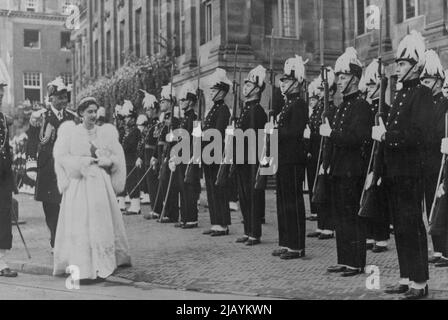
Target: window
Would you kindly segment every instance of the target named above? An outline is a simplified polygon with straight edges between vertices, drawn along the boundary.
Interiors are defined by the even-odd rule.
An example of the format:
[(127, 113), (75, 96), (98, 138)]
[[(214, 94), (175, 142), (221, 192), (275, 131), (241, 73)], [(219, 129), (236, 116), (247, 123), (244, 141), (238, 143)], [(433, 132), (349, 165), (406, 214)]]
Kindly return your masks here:
[(135, 47), (136, 55), (137, 57), (141, 57), (141, 18), (142, 10), (141, 8), (137, 10), (135, 14)]
[(33, 30), (25, 29), (24, 32), (24, 47), (27, 48), (39, 49), (40, 47), (40, 32), (37, 30)]
[(94, 45), (94, 77), (96, 78), (98, 76), (99, 66), (99, 44), (98, 40), (95, 40)]
[(200, 39), (201, 39), (200, 43), (201, 45), (206, 43), (212, 40), (213, 34), (213, 19), (212, 2), (209, 0), (201, 0), (200, 11), (200, 32), (201, 30)]
[(125, 28), (125, 22), (123, 19), (120, 23), (119, 36), (119, 41), (120, 47), (119, 45), (120, 51), (120, 65), (123, 65), (124, 63), (124, 59), (125, 51), (124, 46)]
[(70, 48), (70, 47), (71, 39), (70, 41), (71, 33), (69, 32), (61, 32), (61, 49), (64, 50), (69, 50)]
[(23, 85), (24, 91), (24, 100), (28, 100), (32, 103), (37, 102), (41, 102), (42, 100), (42, 88), (41, 84), (42, 82), (41, 73), (37, 72), (25, 72), (24, 75)]
[(154, 30), (154, 34), (153, 32), (154, 38), (154, 53), (156, 54), (160, 52), (160, 40), (159, 36), (160, 32), (160, 23), (161, 11), (160, 0), (153, 0), (153, 12)]
[(418, 0), (398, 0), (397, 3), (398, 23), (402, 22), (415, 17), (418, 15)]
[(26, 0), (25, 3), (25, 10), (29, 12), (37, 12), (38, 1), (36, 0)]
[(106, 34), (106, 63), (107, 73), (111, 72), (112, 61), (110, 60), (112, 59), (111, 54), (111, 43), (112, 41), (111, 36), (111, 32), (109, 29)]
[(174, 19), (175, 23), (176, 43), (176, 57), (185, 53), (185, 8), (184, 4), (185, 0), (180, 0), (175, 3), (175, 15)]
[(265, 21), (267, 21), (265, 28), (265, 34), (270, 35), (273, 27), (275, 29), (278, 36), (288, 38), (298, 38), (299, 34), (299, 0), (275, 0), (271, 1), (267, 0), (265, 2)]

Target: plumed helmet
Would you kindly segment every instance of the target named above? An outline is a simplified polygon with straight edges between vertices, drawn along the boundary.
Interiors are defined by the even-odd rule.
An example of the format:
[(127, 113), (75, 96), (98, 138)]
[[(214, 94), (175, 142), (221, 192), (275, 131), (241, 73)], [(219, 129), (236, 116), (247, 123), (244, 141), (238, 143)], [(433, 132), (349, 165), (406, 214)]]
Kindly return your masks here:
[(142, 114), (138, 116), (136, 121), (136, 125), (139, 126), (145, 126), (148, 122), (148, 117), (144, 114)]
[(179, 95), (179, 100), (189, 100), (196, 101), (197, 99), (196, 94), (196, 90), (192, 82), (185, 82), (181, 88)]
[(220, 68), (217, 68), (210, 78), (210, 88), (213, 89), (221, 90), (227, 92), (229, 91), (232, 85), (232, 83), (228, 78), (225, 70)]
[(47, 87), (48, 96), (50, 97), (56, 95), (69, 92), (68, 91), (68, 89), (65, 84), (62, 78), (63, 77), (57, 77), (57, 78), (48, 84)]
[(352, 47), (348, 47), (344, 53), (338, 58), (335, 64), (335, 73), (337, 76), (341, 74), (349, 74), (355, 76), (360, 80), (362, 76), (362, 65), (358, 58), (356, 49)]
[(172, 99), (172, 92), (173, 94), (172, 88), (172, 84), (170, 83), (167, 85), (162, 87), (161, 96), (160, 100), (167, 100), (171, 101)]
[(250, 71), (247, 77), (244, 81), (246, 82), (250, 82), (254, 84), (260, 88), (264, 89), (265, 85), (266, 73), (266, 69), (262, 66), (260, 65)]
[(121, 110), (120, 115), (124, 117), (134, 117), (136, 116), (132, 102), (128, 100), (124, 100), (124, 103)]
[(153, 95), (149, 94), (148, 92), (144, 90), (140, 90), (144, 95), (143, 101), (142, 102), (144, 111), (145, 110), (147, 110), (156, 108), (156, 104), (158, 103), (157, 98)]
[(426, 49), (425, 40), (421, 34), (415, 30), (411, 30), (410, 34), (406, 35), (400, 43), (396, 55), (396, 62), (403, 61), (407, 61), (419, 67), (423, 67), (425, 63), (425, 51)]
[(438, 54), (433, 50), (427, 50), (425, 53), (425, 62), (423, 70), (420, 77), (422, 79), (429, 78), (433, 78), (443, 80), (445, 79), (445, 73)]
[(303, 61), (303, 60), (301, 56), (295, 55), (295, 57), (287, 59), (284, 66), (284, 73), (282, 77), (281, 76), (281, 81), (288, 79), (292, 79), (296, 80), (300, 83), (302, 83), (305, 78), (305, 65), (308, 61), (309, 60)]

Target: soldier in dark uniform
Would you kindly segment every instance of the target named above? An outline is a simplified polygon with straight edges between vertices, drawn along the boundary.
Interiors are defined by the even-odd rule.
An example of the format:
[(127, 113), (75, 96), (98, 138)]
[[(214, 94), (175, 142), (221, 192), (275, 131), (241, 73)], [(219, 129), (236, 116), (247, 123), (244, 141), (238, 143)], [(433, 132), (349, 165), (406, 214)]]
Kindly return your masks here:
[[(327, 202), (316, 204), (317, 210), (317, 230), (314, 232), (307, 235), (311, 238), (316, 237), (320, 240), (326, 240), (334, 238), (334, 230), (335, 228), (333, 218), (331, 202), (331, 188), (327, 188), (326, 192)], [(312, 115), (312, 121), (310, 118), (310, 124), (312, 123), (313, 129), (312, 150), (312, 158), (315, 164), (314, 167), (316, 170), (320, 146), (321, 137), (319, 132), (322, 121), (322, 116), (324, 112), (324, 90), (322, 76), (320, 75), (316, 80), (316, 87), (319, 100), (320, 98), (318, 111)], [(337, 90), (336, 78), (333, 70), (331, 67), (327, 67), (327, 79), (329, 87), (329, 104), (326, 116), (324, 117), (332, 121), (337, 109), (334, 103), (334, 96)], [(331, 141), (327, 139), (321, 161), (324, 162), (329, 161), (327, 154), (331, 154), (332, 146)], [(315, 178), (316, 171), (315, 171), (314, 172), (312, 178)], [(328, 167), (325, 163), (324, 167)], [(314, 184), (314, 180), (311, 183)]]
[(40, 140), (37, 164), (38, 168), (35, 195), (35, 200), (43, 203), (43, 208), (45, 215), (47, 225), (50, 231), (51, 237), (50, 243), (52, 248), (54, 248), (54, 244), (61, 201), (62, 197), (58, 190), (56, 174), (54, 168), (53, 149), (57, 136), (57, 132), (60, 125), (66, 121), (74, 121), (74, 116), (65, 110), (68, 102), (67, 88), (61, 78), (58, 78), (48, 85), (47, 90), (51, 105), (49, 110), (43, 110), (33, 114), (38, 117), (43, 114), (44, 118), (40, 134)]
[[(241, 208), (244, 220), (244, 237), (237, 239), (237, 243), (244, 243), (248, 246), (260, 245), (262, 232), (262, 218), (264, 217), (265, 205), (265, 190), (255, 190), (256, 175), (258, 167), (258, 137), (259, 130), (263, 130), (267, 121), (267, 115), (260, 103), (261, 97), (265, 87), (266, 69), (259, 65), (249, 73), (244, 85), (243, 92), (245, 100), (245, 105), (241, 115), (236, 125), (236, 129), (240, 129), (243, 133), (249, 130), (253, 130), (255, 134), (256, 140), (248, 142), (244, 141), (244, 163), (237, 163), (236, 173), (236, 177)], [(250, 161), (251, 157), (257, 161)]]
[[(377, 210), (379, 210), (375, 216), (375, 218), (367, 218), (367, 250), (372, 250), (372, 252), (377, 253), (383, 252), (388, 250), (388, 241), (390, 238), (390, 216), (387, 198), (387, 192), (382, 181), (381, 180), (377, 190), (378, 199)], [(378, 72), (379, 68), (377, 58), (366, 68), (366, 70), (364, 78), (367, 92), (367, 98), (371, 101), (370, 106), (372, 119), (374, 120), (379, 108), (380, 90), (380, 80)], [(364, 145), (365, 161), (367, 165), (370, 158), (373, 142), (370, 136)], [(384, 102), (383, 101), (382, 114), (382, 118), (384, 122), (387, 120), (387, 116), (391, 107)], [(384, 152), (382, 145), (378, 150), (379, 154)], [(376, 165), (382, 166), (384, 164), (380, 161)], [(381, 167), (379, 172), (383, 172)], [(387, 80), (385, 84), (387, 88)]]
[(284, 69), (284, 74), (280, 80), (281, 91), (285, 98), (285, 104), (277, 116), (278, 134), (278, 168), (276, 181), (277, 185), (277, 208), (280, 249), (274, 250), (272, 255), (277, 256), (284, 260), (297, 259), (305, 256), (305, 234), (306, 230), (305, 221), (305, 208), (302, 188), (305, 174), (306, 156), (303, 136), (308, 119), (308, 108), (304, 100), (299, 97), (305, 74), (305, 66), (301, 57), (297, 56), (287, 60)]
[[(142, 133), (138, 148), (138, 157), (141, 161), (141, 167), (144, 168), (144, 173), (146, 173), (146, 177), (145, 181), (149, 195), (150, 205), (154, 208), (155, 199), (157, 192), (158, 179), (157, 178), (157, 169), (150, 165), (156, 150), (158, 137), (155, 133), (160, 124), (159, 115), (160, 108), (157, 100), (155, 96), (151, 95), (145, 91), (143, 91), (144, 96), (143, 103), (143, 108), (146, 112), (146, 115), (149, 120)], [(153, 218), (149, 211), (143, 215), (145, 219), (149, 219)]]
[[(430, 106), (425, 106), (427, 109), (427, 125), (425, 130), (426, 138), (423, 171), (424, 169), (423, 186), (424, 196), (426, 208), (426, 213), (429, 219), (434, 198), (437, 186), (438, 176), (440, 169), (442, 156), (440, 152), (440, 142), (445, 136), (445, 114), (448, 109), (448, 100), (442, 95), (442, 89), (445, 78), (445, 74), (438, 54), (432, 50), (428, 50), (425, 54), (425, 66), (420, 78), (422, 84), (432, 90), (434, 105)], [(429, 259), (429, 263), (435, 264), (441, 261), (444, 249), (444, 237), (439, 235), (432, 235), (432, 240), (434, 252), (432, 257)], [(433, 125), (439, 123), (441, 125)]]
[(422, 153), (422, 145), (424, 141), (424, 130), (428, 130), (425, 121), (425, 114), (433, 103), (431, 91), (420, 84), (419, 76), (424, 63), (425, 43), (423, 37), (417, 32), (413, 30), (399, 45), (396, 58), (397, 64), (397, 69), (396, 73), (403, 88), (397, 92), (386, 125), (381, 121), (379, 126), (375, 126), (372, 131), (372, 138), (384, 144), (385, 180), (390, 200), (390, 212), (392, 213), (401, 280), (395, 285), (388, 287), (385, 292), (391, 294), (404, 294), (401, 298), (406, 300), (420, 299), (428, 295), (427, 281), (429, 277), (428, 264), (428, 247), (425, 226), (423, 221), (421, 201)]
[(137, 215), (141, 214), (140, 193), (140, 189), (137, 185), (140, 175), (140, 169), (136, 166), (138, 150), (138, 144), (141, 138), (141, 134), (136, 124), (137, 113), (135, 112), (134, 107), (130, 101), (126, 100), (125, 101), (121, 110), (121, 115), (124, 120), (124, 134), (121, 141), (121, 144), (124, 150), (126, 161), (127, 172), (126, 187), (124, 192), (120, 196), (121, 200), (119, 200), (122, 204), (124, 196), (128, 195), (131, 200), (131, 205), (124, 213), (124, 215)]
[[(181, 163), (176, 166), (175, 173), (180, 192), (181, 216), (181, 222), (175, 226), (184, 229), (192, 229), (198, 227), (198, 208), (197, 183), (199, 183), (199, 168), (193, 167), (194, 182), (190, 183), (185, 183), (185, 175), (187, 167), (186, 163)], [(181, 89), (179, 97), (180, 107), (183, 112), (183, 117), (180, 124), (180, 128), (188, 132), (190, 140), (190, 153), (187, 158), (191, 159), (193, 152), (193, 139), (192, 135), (194, 127), (194, 124), (198, 117), (194, 109), (197, 102), (197, 93), (191, 82), (186, 82)]]
[[(207, 197), (212, 228), (202, 233), (214, 237), (229, 235), (229, 227), (231, 224), (231, 218), (229, 204), (228, 193), (226, 187), (217, 186), (215, 185), (220, 164), (214, 163), (212, 164), (203, 164), (204, 173), (207, 193)], [(203, 130), (214, 129), (219, 131), (224, 142), (225, 136), (226, 129), (229, 123), (230, 115), (229, 107), (225, 104), (224, 100), (230, 89), (232, 84), (226, 75), (225, 70), (218, 68), (211, 77), (210, 84), (210, 93), (213, 104), (206, 117), (204, 124)], [(204, 149), (209, 143), (203, 143)], [(224, 151), (224, 143), (221, 145)]]
[[(179, 219), (179, 187), (176, 179), (173, 178), (170, 190), (168, 190), (171, 171), (169, 167), (170, 153), (172, 147), (175, 143), (173, 136), (172, 131), (179, 128), (180, 120), (180, 113), (178, 107), (174, 107), (175, 115), (171, 116), (172, 108), (172, 104), (176, 105), (175, 97), (172, 96), (171, 83), (162, 88), (160, 103), (164, 124), (159, 129), (157, 133), (158, 139), (156, 153), (154, 156), (153, 164), (160, 167), (159, 177), (159, 181), (156, 199), (151, 215), (154, 217), (160, 217), (165, 206), (166, 213), (160, 223), (177, 223)], [(169, 192), (169, 197), (166, 198), (167, 192)]]
[[(19, 276), (16, 272), (11, 270), (6, 263), (5, 258), (7, 253), (12, 247), (12, 202), (12, 194), (15, 190), (13, 173), (11, 168), (12, 164), (12, 159), (11, 148), (9, 144), (9, 132), (8, 127), (10, 124), (4, 114), (0, 111), (0, 272), (0, 277), (15, 277)], [(1, 108), (4, 95), (4, 87), (8, 85), (5, 78), (2, 74), (0, 69), (0, 110)]]
[(347, 48), (346, 52), (337, 59), (335, 67), (335, 72), (338, 77), (338, 88), (343, 96), (343, 100), (336, 113), (330, 126), (328, 118), (325, 124), (321, 125), (320, 132), (323, 137), (328, 137), (332, 145), (332, 149), (329, 166), (329, 173), (331, 177), (331, 197), (336, 233), (338, 265), (329, 267), (327, 271), (333, 273), (340, 273), (344, 277), (354, 276), (364, 272), (366, 261), (366, 240), (365, 221), (358, 214), (364, 174), (363, 169), (362, 148), (364, 141), (368, 140), (371, 124), (371, 115), (369, 105), (362, 97), (358, 89), (359, 84), (362, 74), (362, 66), (357, 57), (357, 51), (353, 48)]

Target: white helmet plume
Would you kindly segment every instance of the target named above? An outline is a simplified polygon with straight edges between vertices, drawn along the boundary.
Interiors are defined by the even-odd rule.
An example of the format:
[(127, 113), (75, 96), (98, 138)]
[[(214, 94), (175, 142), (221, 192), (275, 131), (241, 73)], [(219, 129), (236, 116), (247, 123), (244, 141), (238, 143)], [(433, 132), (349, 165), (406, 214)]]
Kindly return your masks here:
[(422, 33), (415, 31), (417, 30), (412, 30), (409, 35), (406, 35), (400, 43), (397, 50), (396, 59), (397, 62), (404, 60), (404, 61), (408, 61), (414, 64), (419, 67), (423, 67), (425, 60), (425, 51), (426, 49), (425, 40), (421, 34)]

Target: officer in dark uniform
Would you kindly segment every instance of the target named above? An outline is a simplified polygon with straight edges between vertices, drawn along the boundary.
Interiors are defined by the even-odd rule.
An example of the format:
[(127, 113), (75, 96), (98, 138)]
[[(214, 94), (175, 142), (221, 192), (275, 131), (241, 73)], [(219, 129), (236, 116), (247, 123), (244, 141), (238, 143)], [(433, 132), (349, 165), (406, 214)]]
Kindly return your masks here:
[[(19, 275), (10, 269), (6, 263), (5, 258), (6, 254), (12, 247), (12, 202), (12, 193), (15, 191), (14, 178), (11, 166), (12, 166), (12, 159), (11, 148), (9, 144), (9, 132), (8, 127), (10, 124), (5, 115), (0, 111), (0, 277), (16, 277)], [(0, 71), (0, 109), (1, 109), (4, 93), (4, 87), (7, 86), (6, 77), (2, 75), (1, 70)]]
[[(160, 103), (164, 119), (164, 125), (160, 130), (158, 142), (157, 154), (154, 156), (158, 158), (156, 162), (160, 167), (159, 182), (155, 205), (154, 206), (152, 216), (156, 217), (161, 215), (164, 209), (166, 214), (160, 222), (163, 223), (177, 223), (179, 220), (179, 187), (178, 180), (173, 177), (171, 187), (168, 191), (169, 182), (172, 168), (170, 163), (171, 149), (175, 143), (172, 131), (180, 127), (180, 113), (178, 107), (174, 107), (174, 116), (171, 115), (172, 109), (172, 104), (176, 104), (175, 98), (172, 94), (171, 83), (162, 88)], [(169, 191), (169, 198), (165, 197)]]
[(424, 65), (425, 43), (423, 38), (417, 31), (411, 31), (399, 45), (396, 58), (397, 64), (397, 74), (402, 85), (402, 89), (397, 92), (386, 123), (381, 123), (373, 128), (372, 133), (373, 139), (384, 143), (385, 178), (390, 200), (390, 209), (394, 226), (401, 280), (395, 285), (388, 287), (385, 292), (391, 294), (404, 294), (401, 298), (406, 300), (420, 299), (428, 295), (427, 281), (429, 277), (428, 264), (428, 248), (426, 232), (422, 215), (421, 196), (422, 158), (423, 154), (424, 132), (427, 128), (425, 121), (425, 113), (432, 107), (433, 101), (430, 89), (421, 85), (419, 78), (421, 69)]
[[(142, 133), (138, 148), (138, 158), (141, 162), (140, 164), (146, 174), (146, 178), (145, 181), (149, 195), (150, 200), (150, 204), (153, 208), (157, 191), (158, 180), (157, 177), (157, 170), (151, 166), (151, 162), (156, 150), (158, 137), (155, 133), (160, 124), (159, 116), (160, 108), (156, 97), (143, 90), (144, 97), (143, 102), (143, 108), (146, 112), (146, 115), (149, 120)], [(149, 212), (144, 214), (144, 219), (151, 219), (152, 217)]]
[[(440, 169), (442, 156), (440, 152), (440, 142), (445, 136), (445, 114), (448, 109), (448, 100), (442, 95), (442, 89), (445, 78), (445, 74), (438, 54), (432, 50), (428, 50), (425, 54), (425, 66), (420, 78), (422, 84), (430, 89), (432, 93), (434, 102), (434, 106), (426, 106), (428, 118), (427, 117), (428, 124), (425, 129), (426, 137), (423, 171), (424, 169), (423, 188), (427, 215), (429, 219), (438, 181), (438, 176)], [(444, 250), (444, 237), (440, 235), (432, 235), (432, 240), (434, 252), (433, 256), (429, 259), (429, 263), (435, 264), (441, 261)], [(433, 125), (439, 123), (441, 125)]]
[[(315, 165), (313, 167), (315, 171), (312, 176), (311, 189), (313, 188), (317, 165), (320, 147), (321, 138), (319, 130), (322, 123), (322, 116), (324, 112), (324, 90), (322, 76), (320, 75), (316, 80), (316, 86), (317, 94), (320, 99), (318, 111), (313, 114), (310, 120), (310, 125), (312, 122), (312, 133), (311, 146), (312, 153), (310, 158), (314, 160)], [(316, 237), (320, 240), (326, 240), (334, 238), (334, 230), (335, 228), (333, 218), (331, 202), (331, 188), (326, 188), (326, 202), (315, 205), (317, 208), (317, 230), (314, 232), (307, 235), (311, 238)], [(329, 104), (326, 116), (324, 117), (332, 121), (337, 109), (334, 103), (334, 96), (337, 90), (336, 78), (333, 70), (331, 67), (327, 67), (327, 79), (329, 87)], [(329, 161), (327, 154), (331, 154), (332, 146), (331, 141), (327, 139), (322, 156), (321, 163)], [(325, 163), (324, 167), (328, 167)]]
[[(211, 164), (203, 164), (203, 167), (211, 222), (212, 228), (204, 232), (203, 234), (215, 237), (228, 235), (231, 222), (228, 194), (226, 187), (217, 186), (215, 185), (220, 165), (218, 162)], [(224, 150), (225, 131), (229, 123), (230, 115), (229, 107), (225, 104), (224, 99), (230, 89), (232, 84), (227, 77), (225, 70), (218, 68), (211, 77), (210, 82), (210, 93), (213, 106), (209, 111), (204, 122), (203, 130), (214, 129), (218, 130), (221, 135), (223, 143), (222, 145)], [(204, 148), (209, 144), (204, 142), (203, 146)]]
[[(244, 141), (244, 163), (237, 163), (236, 178), (241, 209), (244, 220), (244, 237), (237, 239), (237, 243), (244, 243), (248, 246), (260, 245), (262, 232), (262, 218), (264, 217), (265, 205), (265, 190), (255, 190), (256, 175), (258, 166), (258, 143), (259, 130), (263, 130), (267, 121), (267, 115), (260, 103), (261, 97), (265, 87), (266, 69), (261, 66), (259, 66), (250, 71), (243, 87), (243, 93), (245, 100), (245, 105), (241, 115), (236, 125), (236, 129), (240, 129), (242, 133), (253, 129), (256, 140), (248, 142)], [(257, 161), (250, 161), (251, 157)]]
[(124, 134), (121, 141), (121, 144), (124, 150), (126, 161), (127, 172), (126, 187), (124, 193), (120, 194), (121, 202), (123, 202), (123, 198), (127, 195), (131, 198), (131, 205), (124, 213), (124, 215), (137, 215), (141, 214), (140, 193), (140, 188), (136, 187), (140, 176), (140, 169), (136, 166), (138, 150), (138, 144), (141, 138), (141, 134), (136, 124), (137, 113), (135, 112), (134, 107), (130, 101), (125, 100), (121, 111), (121, 115), (124, 120)]
[[(193, 167), (193, 179), (192, 183), (185, 183), (185, 175), (188, 164), (182, 162), (176, 166), (175, 173), (178, 185), (179, 185), (181, 210), (181, 222), (175, 226), (184, 229), (192, 229), (198, 227), (198, 208), (197, 183), (200, 183), (199, 178), (199, 171), (197, 167)], [(181, 88), (179, 96), (180, 107), (184, 113), (179, 128), (184, 130), (188, 133), (190, 141), (190, 153), (187, 159), (191, 159), (193, 152), (193, 139), (192, 135), (195, 122), (198, 118), (198, 117), (195, 111), (195, 106), (197, 102), (197, 92), (191, 82), (186, 82)]]
[(308, 108), (304, 100), (299, 97), (305, 74), (304, 60), (299, 56), (287, 60), (284, 69), (284, 74), (280, 80), (281, 91), (285, 98), (285, 104), (277, 116), (278, 134), (278, 168), (276, 181), (277, 185), (277, 208), (280, 249), (274, 250), (272, 254), (285, 260), (301, 258), (305, 256), (305, 208), (303, 194), (303, 184), (305, 172), (306, 158), (304, 142), (304, 132), (308, 119)]
[(320, 132), (323, 137), (328, 137), (332, 144), (332, 151), (328, 170), (332, 180), (331, 197), (336, 233), (338, 265), (329, 267), (327, 271), (333, 273), (340, 273), (344, 277), (354, 276), (364, 272), (366, 261), (366, 240), (365, 221), (358, 216), (360, 199), (363, 183), (363, 169), (362, 148), (364, 141), (368, 140), (371, 124), (371, 112), (368, 104), (362, 97), (358, 89), (359, 84), (362, 74), (362, 63), (358, 60), (356, 50), (352, 48), (347, 48), (346, 52), (337, 59), (335, 67), (335, 72), (338, 77), (338, 88), (343, 96), (343, 100), (336, 113), (330, 126), (328, 119), (320, 128)]
[[(378, 199), (377, 210), (380, 211), (376, 213), (374, 218), (367, 218), (367, 250), (372, 250), (372, 252), (377, 253), (383, 252), (388, 250), (388, 241), (390, 238), (390, 216), (387, 198), (387, 192), (382, 181), (381, 180), (377, 190)], [(374, 120), (379, 108), (380, 90), (380, 80), (378, 72), (379, 68), (377, 59), (374, 59), (366, 69), (364, 77), (368, 100), (371, 101), (370, 106), (372, 119)], [(365, 162), (368, 166), (373, 145), (373, 141), (370, 136), (364, 145)], [(390, 110), (390, 106), (383, 102), (382, 113), (382, 118), (385, 123)], [(380, 160), (381, 156), (377, 157), (378, 163), (374, 164), (381, 167), (385, 164)], [(383, 146), (380, 146), (378, 153), (384, 153)], [(377, 172), (383, 172), (383, 168), (379, 168)], [(385, 84), (387, 88), (387, 80)]]
[(34, 117), (44, 116), (43, 124), (41, 128), (37, 165), (37, 177), (35, 193), (35, 200), (43, 203), (43, 208), (45, 215), (47, 225), (50, 231), (51, 237), (50, 244), (53, 249), (54, 244), (62, 196), (59, 192), (57, 184), (57, 179), (54, 167), (53, 150), (54, 144), (57, 138), (57, 132), (60, 125), (66, 121), (74, 121), (75, 117), (70, 113), (65, 110), (68, 102), (67, 89), (61, 77), (48, 84), (47, 90), (51, 105), (49, 109), (40, 111), (33, 114)]

